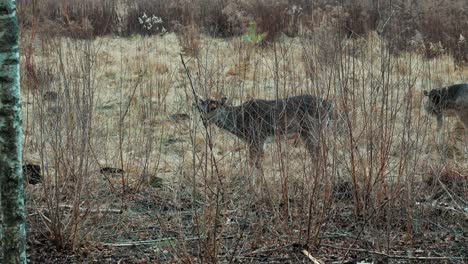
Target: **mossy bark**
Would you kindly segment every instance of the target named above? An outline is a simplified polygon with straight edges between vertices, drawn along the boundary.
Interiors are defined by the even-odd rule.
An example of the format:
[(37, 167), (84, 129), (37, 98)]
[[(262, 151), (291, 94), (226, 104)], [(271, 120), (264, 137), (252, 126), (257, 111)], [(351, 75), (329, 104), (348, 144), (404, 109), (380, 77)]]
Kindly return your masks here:
[(22, 123), (21, 112), (21, 99), (19, 75), (18, 30), (16, 11), (16, 1), (12, 0), (0, 0), (0, 225), (0, 263), (26, 263), (26, 254), (25, 249), (26, 245), (25, 224), (21, 153), (22, 149), (22, 134), (21, 127)]

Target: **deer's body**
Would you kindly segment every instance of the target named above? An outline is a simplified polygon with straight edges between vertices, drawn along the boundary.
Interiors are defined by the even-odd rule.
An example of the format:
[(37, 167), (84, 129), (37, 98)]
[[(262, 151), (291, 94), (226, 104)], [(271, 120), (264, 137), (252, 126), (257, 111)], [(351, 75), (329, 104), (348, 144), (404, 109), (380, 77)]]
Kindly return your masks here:
[(332, 105), (329, 101), (310, 95), (302, 95), (275, 100), (264, 100), (258, 99), (248, 101), (238, 106), (227, 106), (224, 100), (217, 101), (209, 99), (199, 101), (199, 105), (203, 115), (203, 119), (209, 123), (213, 123), (219, 127), (235, 135), (247, 143), (249, 147), (250, 164), (255, 166), (260, 169), (263, 155), (263, 146), (268, 139), (283, 136), (287, 136), (293, 134), (299, 134), (303, 140), (310, 154), (315, 157), (319, 149), (319, 144), (320, 130), (322, 126), (328, 124), (332, 110)]
[(450, 86), (437, 89), (434, 89), (430, 91), (424, 91), (424, 95), (428, 98), (425, 98), (424, 106), (426, 111), (437, 118), (438, 128), (441, 129), (443, 122), (443, 116), (451, 115), (452, 114), (456, 114), (465, 126), (465, 129), (468, 129), (468, 84), (459, 84)]
[(464, 126), (464, 136), (465, 152), (468, 152), (468, 83), (463, 84), (459, 84), (423, 92), (424, 96), (424, 109), (430, 114), (436, 117), (438, 126), (439, 134), (443, 124), (443, 117), (455, 114), (457, 115)]

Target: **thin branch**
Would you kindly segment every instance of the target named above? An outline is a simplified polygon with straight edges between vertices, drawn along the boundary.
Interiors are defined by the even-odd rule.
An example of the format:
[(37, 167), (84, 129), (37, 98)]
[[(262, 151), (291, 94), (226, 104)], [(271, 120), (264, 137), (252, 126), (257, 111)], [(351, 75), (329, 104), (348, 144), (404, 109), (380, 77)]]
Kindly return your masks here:
[[(80, 207), (77, 209), (82, 212), (97, 213), (113, 213), (120, 214), (124, 211), (123, 210), (119, 209), (106, 208), (102, 209), (92, 209)], [(58, 204), (58, 208), (63, 208), (72, 210), (75, 207), (72, 205), (64, 204), (60, 204), (59, 206)], [(40, 207), (36, 209), (38, 209), (42, 211), (47, 210), (49, 209), (45, 207)]]
[(329, 244), (322, 244), (322, 246), (345, 251), (350, 251), (368, 253), (370, 254), (382, 256), (388, 258), (397, 259), (401, 259), (422, 260), (464, 260), (467, 258), (463, 257), (457, 257), (447, 256), (437, 257), (427, 256), (419, 257), (413, 256), (397, 255), (393, 255), (382, 252), (363, 249), (355, 248), (345, 248), (336, 246)]
[[(155, 244), (168, 241), (176, 241), (181, 240), (174, 237), (165, 237), (167, 238), (163, 238), (151, 240), (131, 241), (119, 243), (102, 243), (102, 245), (112, 247), (129, 247), (134, 246), (151, 244)], [(197, 240), (205, 238), (205, 236), (200, 237), (196, 236), (198, 237), (194, 237), (183, 239), (185, 241), (190, 241)]]
[(152, 240), (134, 241), (125, 242), (119, 243), (104, 243), (101, 245), (112, 247), (130, 247), (134, 246), (151, 244), (155, 244), (168, 241), (176, 241), (178, 240), (174, 237), (166, 237), (168, 238), (164, 238)]
[[(191, 76), (190, 72), (187, 67), (182, 54), (180, 54), (181, 61), (184, 68), (186, 72), (187, 77), (189, 80), (191, 88), (194, 98), (195, 101), (198, 96), (195, 90), (195, 86)], [(196, 104), (197, 108), (201, 113), (202, 111), (202, 110), (199, 105), (200, 104)]]
[(137, 80), (133, 88), (128, 101), (125, 107), (125, 109), (123, 113), (120, 118), (120, 122), (123, 122), (125, 118), (129, 111), (130, 107), (131, 104), (134, 99), (134, 96), (136, 92), (136, 90), (142, 81), (143, 77), (146, 75), (146, 71), (139, 75)]
[(304, 255), (308, 257), (314, 264), (323, 264), (324, 262), (312, 256), (308, 251), (304, 249), (304, 250), (301, 251)]
[[(468, 213), (464, 212), (464, 208), (458, 204), (457, 199), (455, 199), (451, 192), (450, 192), (445, 184), (438, 178), (438, 182), (443, 189), (452, 200), (453, 202), (460, 212), (464, 213), (465, 217), (468, 217)], [(463, 203), (467, 204), (466, 203), (466, 202), (461, 199)]]

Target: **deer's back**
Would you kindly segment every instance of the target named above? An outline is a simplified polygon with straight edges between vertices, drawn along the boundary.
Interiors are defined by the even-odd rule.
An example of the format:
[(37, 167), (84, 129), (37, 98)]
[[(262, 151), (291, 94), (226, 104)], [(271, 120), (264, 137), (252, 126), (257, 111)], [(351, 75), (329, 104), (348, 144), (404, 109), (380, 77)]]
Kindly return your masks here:
[(468, 108), (468, 84), (457, 84), (451, 86), (445, 87), (440, 89), (442, 95), (441, 98), (441, 107), (451, 109)]
[(260, 99), (250, 100), (235, 108), (235, 116), (238, 135), (245, 138), (250, 139), (259, 137), (263, 138), (271, 136), (277, 133), (295, 133), (302, 129), (313, 120), (317, 122), (325, 117), (331, 108), (331, 103), (323, 99), (309, 95), (303, 95), (277, 100), (264, 100)]

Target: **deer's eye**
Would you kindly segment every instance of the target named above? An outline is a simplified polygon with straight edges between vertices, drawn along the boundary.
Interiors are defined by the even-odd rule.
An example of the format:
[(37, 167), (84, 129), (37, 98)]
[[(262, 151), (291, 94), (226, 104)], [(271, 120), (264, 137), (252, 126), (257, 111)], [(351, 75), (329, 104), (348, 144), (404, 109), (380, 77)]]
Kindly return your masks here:
[(212, 111), (216, 109), (217, 108), (217, 104), (213, 103), (211, 105), (210, 103), (209, 110), (210, 111)]
[(434, 94), (432, 98), (432, 102), (436, 104), (439, 104), (441, 100), (441, 96), (438, 94)]

